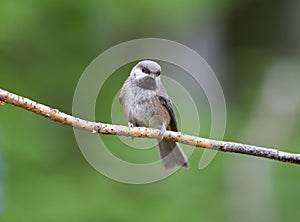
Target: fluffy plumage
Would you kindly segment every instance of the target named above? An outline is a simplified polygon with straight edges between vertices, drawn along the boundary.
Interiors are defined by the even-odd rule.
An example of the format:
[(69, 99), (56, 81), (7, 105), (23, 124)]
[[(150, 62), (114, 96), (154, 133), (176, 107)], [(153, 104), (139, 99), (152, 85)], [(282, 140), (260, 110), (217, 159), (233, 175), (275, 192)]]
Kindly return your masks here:
[[(120, 94), (119, 99), (125, 114), (131, 124), (135, 126), (140, 126), (161, 129), (162, 133), (166, 130), (178, 131), (177, 127), (177, 123), (172, 104), (166, 90), (162, 84), (160, 78), (161, 68), (158, 63), (149, 60), (145, 60), (138, 63), (132, 70), (128, 78), (123, 85)], [(188, 160), (178, 143), (161, 140), (158, 144), (161, 159), (163, 164), (166, 169), (171, 169), (177, 165), (181, 166), (188, 167)]]

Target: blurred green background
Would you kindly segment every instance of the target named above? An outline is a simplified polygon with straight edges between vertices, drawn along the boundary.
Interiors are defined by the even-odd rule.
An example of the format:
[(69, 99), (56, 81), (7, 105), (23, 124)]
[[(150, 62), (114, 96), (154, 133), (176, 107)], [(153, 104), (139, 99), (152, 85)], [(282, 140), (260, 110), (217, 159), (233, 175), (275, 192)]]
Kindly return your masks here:
[[(192, 48), (205, 58), (217, 74), (225, 94), (228, 112), (225, 140), (235, 141), (273, 147), (292, 152), (300, 152), (300, 99), (299, 76), (300, 2), (296, 0), (255, 0), (235, 1), (231, 0), (151, 1), (98, 1), (94, 0), (78, 1), (2, 0), (0, 8), (0, 87), (56, 108), (71, 114), (73, 94), (80, 76), (89, 63), (103, 51), (119, 43), (133, 39), (149, 37), (164, 38), (180, 42)], [(205, 170), (198, 170), (198, 163), (203, 150), (197, 148), (190, 159), (190, 170), (181, 169), (165, 180), (145, 185), (129, 185), (110, 180), (93, 169), (84, 158), (77, 145), (71, 128), (10, 105), (0, 106), (0, 221), (198, 221), (297, 221), (299, 217), (298, 210), (298, 201), (300, 197), (300, 170), (298, 166), (221, 152)], [(98, 121), (110, 122), (110, 116), (100, 108), (112, 104), (110, 95), (97, 101)], [(121, 86), (127, 74), (123, 73), (105, 87), (105, 93), (109, 95)], [(208, 136), (210, 127), (209, 115), (204, 113), (199, 118), (204, 120), (201, 135)]]

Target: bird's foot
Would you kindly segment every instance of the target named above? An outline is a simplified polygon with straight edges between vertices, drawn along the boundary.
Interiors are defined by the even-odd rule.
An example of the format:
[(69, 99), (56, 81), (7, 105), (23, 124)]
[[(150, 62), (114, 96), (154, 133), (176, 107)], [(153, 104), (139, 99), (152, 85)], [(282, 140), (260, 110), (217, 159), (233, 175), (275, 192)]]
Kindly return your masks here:
[[(128, 126), (129, 128), (133, 128), (134, 127), (133, 123), (129, 122), (128, 121)], [(134, 138), (132, 135), (131, 139), (133, 140)]]
[(166, 128), (164, 124), (161, 126), (161, 127), (159, 135), (160, 136), (160, 140), (162, 140), (164, 137), (166, 132)]

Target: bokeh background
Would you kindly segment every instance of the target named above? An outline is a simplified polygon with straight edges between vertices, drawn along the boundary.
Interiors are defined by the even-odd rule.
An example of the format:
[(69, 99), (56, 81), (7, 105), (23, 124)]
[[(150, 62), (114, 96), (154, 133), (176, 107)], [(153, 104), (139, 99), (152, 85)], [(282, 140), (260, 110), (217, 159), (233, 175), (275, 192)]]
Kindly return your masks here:
[[(174, 40), (191, 47), (207, 60), (219, 78), (225, 94), (228, 114), (226, 131), (224, 139), (265, 146), (275, 147), (292, 152), (300, 152), (300, 67), (299, 62), (300, 40), (300, 2), (296, 0), (255, 0), (235, 1), (231, 0), (151, 1), (98, 1), (94, 0), (72, 1), (2, 0), (0, 8), (0, 87), (59, 109), (68, 113), (72, 113), (72, 101), (77, 82), (87, 65), (103, 51), (119, 43), (138, 38), (153, 37)], [(299, 217), (298, 206), (300, 195), (300, 170), (298, 166), (234, 154), (219, 153), (211, 164), (202, 171), (197, 168), (203, 150), (197, 149), (190, 158), (191, 166), (189, 170), (181, 169), (166, 179), (152, 184), (140, 185), (123, 184), (106, 178), (91, 167), (83, 157), (76, 143), (72, 129), (16, 107), (5, 105), (0, 108), (0, 221), (198, 221), (297, 221)], [(97, 102), (98, 120), (109, 122), (112, 117), (100, 107), (112, 105), (111, 96), (104, 97)], [(123, 72), (105, 87), (105, 94), (109, 95), (121, 86), (128, 72)], [(209, 136), (210, 121), (203, 121), (201, 136)], [(210, 119), (209, 114), (202, 113), (199, 119)]]

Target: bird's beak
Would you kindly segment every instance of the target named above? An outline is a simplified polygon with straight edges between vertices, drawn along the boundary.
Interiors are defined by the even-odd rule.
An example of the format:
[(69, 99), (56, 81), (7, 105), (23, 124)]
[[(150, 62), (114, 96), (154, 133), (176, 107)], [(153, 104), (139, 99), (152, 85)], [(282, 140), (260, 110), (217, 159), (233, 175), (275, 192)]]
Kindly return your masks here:
[(159, 76), (153, 73), (152, 73), (148, 75), (150, 76), (150, 77), (154, 79), (155, 79)]

